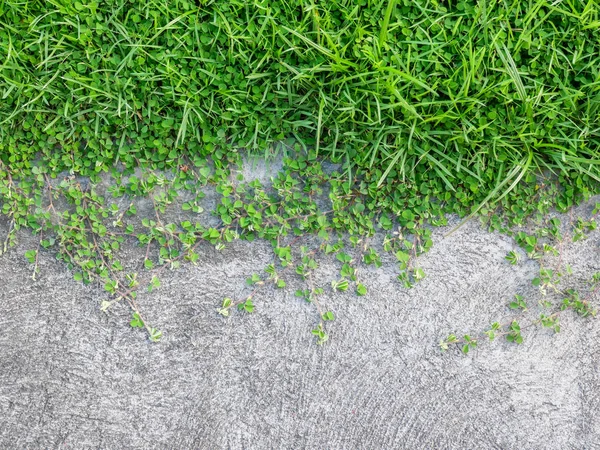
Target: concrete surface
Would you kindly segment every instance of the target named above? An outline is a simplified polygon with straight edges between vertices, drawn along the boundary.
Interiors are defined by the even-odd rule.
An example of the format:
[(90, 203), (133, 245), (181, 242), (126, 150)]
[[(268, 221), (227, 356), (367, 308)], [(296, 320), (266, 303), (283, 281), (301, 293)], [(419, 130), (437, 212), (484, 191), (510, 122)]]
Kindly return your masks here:
[[(248, 291), (244, 279), (273, 261), (269, 244), (236, 242), (220, 253), (209, 246), (202, 247), (199, 266), (188, 265), (162, 276), (162, 287), (151, 294), (140, 294), (139, 303), (148, 320), (165, 333), (159, 345), (148, 342), (144, 333), (128, 327), (129, 310), (123, 305), (103, 314), (98, 307), (106, 297), (100, 286), (82, 286), (49, 252), (40, 256), (41, 276), (34, 282), (23, 252), (36, 246), (32, 236), (21, 232), (18, 246), (0, 257), (0, 448), (102, 448), (361, 449), (587, 449), (600, 448), (600, 328), (596, 319), (584, 320), (567, 311), (562, 318), (562, 333), (556, 334), (535, 327), (524, 330), (525, 342), (520, 347), (498, 339), (465, 356), (454, 350), (442, 354), (436, 344), (449, 333), (482, 330), (493, 321), (517, 316), (505, 306), (514, 293), (522, 294), (534, 305), (539, 295), (530, 283), (539, 269), (538, 263), (525, 260), (517, 266), (508, 265), (503, 256), (517, 247), (509, 237), (485, 232), (475, 221), (444, 238), (449, 228), (435, 230), (434, 248), (419, 260), (428, 277), (411, 290), (403, 289), (395, 279), (396, 269), (389, 258), (380, 270), (361, 269), (370, 293), (365, 297), (336, 293), (326, 287), (320, 303), (337, 314), (329, 327), (331, 340), (320, 348), (310, 333), (318, 320), (314, 307), (293, 295), (300, 282), (288, 275), (289, 288), (281, 291), (266, 287), (255, 296), (256, 313), (222, 318), (214, 311), (224, 297), (242, 298)], [(572, 264), (574, 274), (567, 284), (585, 290), (584, 281), (600, 268), (600, 233), (595, 231), (586, 240), (562, 245), (560, 262)], [(316, 276), (316, 284), (327, 286), (340, 270), (337, 261), (324, 259)], [(131, 249), (125, 258), (131, 265), (139, 264), (139, 250)], [(6, 221), (0, 221), (0, 236), (6, 236)], [(589, 213), (589, 204), (574, 213)]]

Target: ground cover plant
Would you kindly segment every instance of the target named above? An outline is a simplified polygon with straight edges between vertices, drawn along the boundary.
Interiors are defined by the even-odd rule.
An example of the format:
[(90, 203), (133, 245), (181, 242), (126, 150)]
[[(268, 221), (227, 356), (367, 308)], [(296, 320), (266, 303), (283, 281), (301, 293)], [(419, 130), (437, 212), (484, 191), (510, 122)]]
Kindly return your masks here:
[[(204, 159), (182, 160), (178, 172), (149, 171), (135, 172), (116, 169), (99, 184), (89, 183), (89, 179), (64, 173), (53, 181), (43, 166), (34, 166), (35, 178), (16, 183), (9, 168), (2, 166), (6, 181), (0, 189), (6, 200), (2, 210), (10, 219), (9, 230), (2, 251), (13, 245), (19, 228), (29, 228), (39, 236), (38, 246), (24, 253), (32, 266), (32, 278), (37, 277), (40, 252), (52, 252), (73, 270), (75, 280), (99, 284), (107, 294), (100, 307), (105, 312), (125, 301), (132, 309), (131, 327), (146, 329), (151, 340), (158, 341), (163, 334), (143, 318), (143, 307), (138, 307), (138, 294), (160, 288), (162, 272), (178, 268), (183, 263), (196, 264), (208, 244), (220, 251), (236, 239), (267, 239), (273, 244), (273, 262), (247, 278), (248, 288), (240, 298), (215, 299), (215, 310), (226, 318), (236, 309), (248, 313), (255, 312), (256, 300), (268, 294), (268, 289), (284, 289), (291, 280), (304, 285), (294, 293), (315, 307), (315, 334), (320, 345), (329, 339), (328, 322), (335, 320), (335, 312), (321, 308), (319, 296), (331, 290), (365, 295), (370, 287), (362, 275), (366, 266), (380, 267), (385, 256), (396, 261), (398, 289), (409, 289), (426, 275), (418, 264), (418, 256), (433, 246), (432, 227), (447, 225), (447, 214), (457, 209), (458, 205), (430, 203), (428, 196), (417, 195), (408, 187), (397, 186), (392, 197), (406, 205), (390, 214), (390, 191), (366, 189), (363, 180), (348, 191), (345, 174), (325, 169), (314, 153), (303, 156), (299, 147), (293, 158), (286, 158), (283, 169), (266, 188), (258, 181), (244, 182), (233, 162), (227, 163), (227, 169), (210, 168)], [(511, 235), (530, 258), (538, 260), (557, 254), (562, 239), (560, 222), (548, 214), (559, 196), (560, 186), (556, 179), (535, 178), (537, 183), (515, 189), (494, 206), (479, 210), (479, 217), (489, 228)], [(572, 309), (587, 317), (595, 316), (593, 297), (600, 286), (597, 274), (589, 291), (581, 294), (567, 287), (558, 289), (558, 281), (566, 269), (559, 265), (552, 270), (542, 264), (539, 277), (533, 283), (540, 286), (544, 311), (528, 325), (551, 324), (558, 331), (558, 317), (563, 310)], [(566, 225), (570, 239), (580, 240), (596, 228), (600, 207), (599, 203), (588, 217), (579, 217)], [(324, 285), (315, 285), (312, 275), (327, 258), (333, 258), (339, 266), (339, 276)], [(523, 338), (513, 330), (520, 322), (516, 319), (507, 324), (495, 323), (485, 333), (491, 338), (502, 335), (520, 344)], [(444, 350), (453, 344), (461, 345), (465, 353), (477, 345), (480, 335), (466, 335), (460, 338), (453, 334), (439, 344)], [(145, 250), (138, 266), (126, 269), (120, 253), (127, 246), (139, 246)], [(207, 189), (219, 191), (219, 200), (207, 220), (203, 205)], [(135, 206), (145, 199), (150, 199), (151, 209), (140, 215)], [(512, 309), (527, 310), (527, 305), (522, 297), (510, 303)], [(521, 257), (513, 251), (506, 256), (507, 264), (518, 264)], [(177, 223), (165, 221), (173, 210), (179, 210)], [(471, 208), (466, 203), (458, 211), (466, 218)], [(537, 230), (532, 235), (521, 230), (525, 224)], [(434, 196), (443, 194), (441, 189), (431, 191)], [(557, 295), (546, 299), (547, 290)]]
[[(327, 339), (326, 325), (335, 314), (321, 310), (317, 298), (324, 288), (365, 294), (368, 287), (357, 274), (357, 264), (380, 264), (380, 253), (369, 243), (378, 229), (384, 236), (381, 246), (398, 260), (400, 286), (408, 287), (426, 275), (415, 265), (416, 257), (432, 246), (430, 226), (446, 225), (446, 213), (482, 217), (491, 228), (513, 234), (519, 243), (545, 253), (552, 251), (510, 230), (556, 207), (563, 211), (600, 190), (600, 27), (598, 2), (416, 1), (176, 1), (39, 1), (0, 1), (0, 204), (11, 225), (3, 250), (9, 246), (19, 228), (30, 228), (40, 235), (39, 247), (28, 252), (35, 276), (39, 251), (52, 250), (73, 269), (76, 280), (101, 283), (112, 297), (103, 308), (125, 299), (133, 309), (132, 327), (144, 327), (154, 341), (161, 333), (145, 322), (135, 300), (139, 286), (159, 287), (160, 272), (197, 259), (198, 246), (205, 241), (220, 248), (235, 239), (266, 239), (274, 243), (274, 264), (248, 280), (257, 289), (270, 282), (281, 289), (290, 270), (308, 283), (297, 295), (316, 305), (319, 320), (313, 332), (321, 343)], [(240, 164), (240, 148), (256, 153), (288, 155), (284, 172), (276, 177), (271, 188), (235, 180), (235, 166)], [(311, 276), (320, 255), (336, 255), (341, 276), (328, 287), (311, 285)], [(147, 247), (142, 271), (125, 273), (116, 254), (128, 242)], [(200, 186), (213, 185), (222, 197), (214, 213), (220, 224), (212, 226), (197, 220), (203, 207)], [(155, 215), (134, 224), (134, 198), (151, 197)], [(252, 313), (255, 307), (252, 294), (240, 300), (224, 299), (218, 311), (227, 316), (233, 307)], [(179, 223), (162, 223), (161, 213), (177, 204), (190, 216)], [(108, 173), (115, 184), (110, 192), (99, 193), (96, 184)], [(322, 244), (312, 249), (303, 245), (302, 235), (317, 234)], [(595, 223), (592, 216), (575, 225), (583, 233)], [(109, 199), (125, 197), (133, 200), (126, 209)], [(323, 171), (323, 160), (337, 164), (335, 170)]]

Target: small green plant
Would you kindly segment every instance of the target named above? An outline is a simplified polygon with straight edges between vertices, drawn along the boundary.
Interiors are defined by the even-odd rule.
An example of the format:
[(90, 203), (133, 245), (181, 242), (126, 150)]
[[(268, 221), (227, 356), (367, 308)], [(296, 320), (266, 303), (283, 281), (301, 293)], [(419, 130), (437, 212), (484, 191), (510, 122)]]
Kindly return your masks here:
[(468, 354), (470, 350), (475, 349), (477, 346), (477, 340), (473, 338), (469, 335), (464, 335), (463, 338), (464, 343), (462, 347), (462, 351), (464, 354)]
[(232, 305), (232, 301), (231, 298), (225, 298), (222, 303), (222, 304), (221, 308), (218, 308), (217, 311), (220, 314), (225, 317), (227, 317), (231, 314), (229, 310)]
[(332, 281), (331, 285), (333, 290), (335, 291), (339, 291), (344, 292), (349, 289), (349, 284), (348, 280), (344, 279), (343, 279), (336, 281)]
[(162, 333), (161, 331), (151, 327), (148, 331), (149, 335), (149, 339), (153, 342), (158, 342), (162, 337)]
[(516, 296), (515, 294), (514, 300), (509, 303), (509, 307), (512, 309), (519, 309), (524, 311), (527, 309), (527, 305), (523, 296), (517, 294)]
[(246, 284), (251, 285), (260, 285), (264, 283), (258, 274), (254, 273), (251, 277), (246, 280)]
[(316, 336), (317, 338), (317, 343), (318, 345), (322, 345), (328, 341), (329, 337), (324, 328), (323, 323), (319, 323), (319, 324), (316, 328), (312, 330), (312, 334)]
[[(522, 332), (524, 328), (537, 325), (550, 329), (557, 333), (561, 332), (560, 315), (568, 310), (572, 310), (582, 317), (596, 317), (597, 309), (590, 304), (589, 300), (581, 298), (580, 293), (573, 289), (559, 290), (558, 283), (562, 274), (546, 268), (542, 268), (534, 284), (540, 286), (542, 298), (538, 303), (540, 308), (546, 309), (553, 309), (551, 313), (541, 312), (537, 318), (532, 318), (524, 327), (518, 319), (512, 319), (506, 323), (495, 322), (486, 330), (480, 334), (487, 336), (491, 342), (498, 336), (504, 336), (509, 343), (522, 344), (524, 339)], [(475, 347), (477, 342), (477, 336), (467, 335), (459, 339), (456, 334), (451, 334), (440, 341), (439, 346), (442, 351), (446, 351), (453, 345), (460, 346), (463, 353), (467, 353)], [(514, 300), (510, 302), (509, 307), (524, 314), (528, 309), (525, 298), (516, 294)], [(600, 273), (595, 273), (590, 280), (590, 290), (588, 297), (593, 296), (600, 287)], [(564, 297), (560, 303), (552, 303), (548, 298), (550, 292)], [(552, 286), (552, 290), (541, 289), (546, 285)]]
[(495, 322), (493, 323), (492, 323), (489, 329), (484, 332), (488, 337), (489, 340), (492, 341), (495, 339), (498, 333), (501, 333), (501, 327), (500, 323), (496, 322)]
[(331, 321), (335, 320), (335, 317), (333, 313), (334, 312), (328, 311), (322, 315), (322, 319), (325, 321)]
[(541, 315), (540, 313), (540, 322), (543, 327), (550, 328), (556, 333), (559, 333), (561, 329), (560, 327), (558, 315), (554, 314), (550, 315), (546, 315), (542, 313)]
[(366, 286), (361, 283), (357, 283), (356, 290), (357, 295), (359, 296), (363, 296), (367, 294), (367, 290)]
[(255, 307), (251, 299), (252, 298), (247, 298), (243, 303), (239, 303), (237, 306), (238, 310), (243, 311), (249, 313), (253, 313), (255, 309)]
[(595, 317), (597, 313), (597, 309), (590, 304), (589, 301), (580, 298), (580, 294), (574, 290), (570, 289), (566, 291), (567, 297), (562, 300), (561, 310), (572, 309), (578, 314), (583, 317), (591, 316)]
[(511, 251), (506, 255), (505, 259), (511, 264), (514, 265), (518, 264), (520, 260), (520, 256), (515, 251)]
[(135, 312), (134, 314), (133, 312), (133, 317), (131, 321), (130, 322), (130, 326), (133, 328), (143, 328), (145, 325), (139, 314), (140, 313)]
[[(598, 309), (589, 302), (600, 288), (600, 273), (593, 274), (589, 282), (589, 292), (584, 296), (576, 289), (560, 287), (569, 280), (573, 273), (571, 266), (566, 264), (561, 267), (561, 259), (558, 249), (563, 238), (560, 232), (560, 221), (556, 218), (547, 219), (543, 217), (541, 223), (546, 227), (536, 228), (535, 232), (539, 239), (522, 232), (513, 233), (514, 240), (528, 252), (528, 257), (542, 261), (538, 276), (532, 279), (532, 284), (538, 287), (540, 296), (537, 302), (538, 308), (542, 309), (537, 317), (529, 315), (530, 319), (525, 319), (530, 309), (524, 297), (517, 293), (509, 304), (509, 308), (520, 312), (520, 316), (504, 323), (494, 322), (488, 330), (483, 331), (481, 335), (487, 335), (491, 342), (498, 336), (505, 336), (507, 341), (518, 344), (523, 342), (523, 329), (537, 325), (550, 329), (556, 333), (561, 332), (560, 316), (570, 309), (582, 317), (595, 317)], [(459, 346), (464, 350), (464, 346), (477, 337), (459, 338), (455, 334), (451, 334), (440, 342), (440, 348), (444, 351), (448, 350), (453, 344)], [(594, 231), (594, 225), (589, 228), (591, 220), (578, 218), (576, 222), (571, 223), (574, 238), (579, 233)], [(545, 256), (558, 258), (558, 266), (551, 268), (544, 264)], [(505, 258), (513, 265), (518, 260), (516, 252), (510, 252)], [(598, 204), (591, 215), (597, 214)], [(526, 324), (522, 326), (523, 320), (527, 320)]]
[(309, 303), (314, 301), (316, 297), (317, 296), (323, 294), (324, 290), (321, 288), (316, 288), (312, 290), (308, 289), (300, 290), (295, 291), (295, 296), (303, 298), (305, 301)]
[(522, 337), (520, 324), (515, 320), (513, 320), (508, 327), (508, 332), (507, 330), (506, 337), (507, 341), (516, 343), (517, 344), (521, 344), (523, 341), (523, 337)]
[(369, 248), (368, 252), (363, 255), (363, 261), (368, 265), (373, 265), (378, 268), (382, 267), (382, 263), (379, 255), (373, 248)]
[(572, 236), (573, 243), (583, 239), (587, 238), (587, 233), (596, 229), (598, 225), (594, 217), (589, 220), (585, 220), (581, 218), (577, 218), (576, 224), (573, 228), (573, 238)]

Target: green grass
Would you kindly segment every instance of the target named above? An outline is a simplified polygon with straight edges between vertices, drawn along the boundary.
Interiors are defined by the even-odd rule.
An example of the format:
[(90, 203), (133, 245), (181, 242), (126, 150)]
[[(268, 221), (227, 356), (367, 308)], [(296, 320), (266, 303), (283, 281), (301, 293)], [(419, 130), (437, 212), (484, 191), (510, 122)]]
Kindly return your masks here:
[(414, 181), (419, 172), (440, 180), (450, 192), (467, 185), (496, 200), (529, 173), (548, 170), (560, 175), (564, 184), (592, 190), (600, 180), (600, 5), (594, 1), (428, 1), (316, 0), (142, 1), (3, 0), (0, 4), (0, 152), (3, 163), (26, 172), (37, 154), (53, 174), (64, 169), (88, 175), (113, 167), (116, 160), (128, 166), (174, 167), (182, 155), (222, 158), (242, 147), (265, 153), (283, 139), (292, 138), (317, 151), (319, 155), (344, 162), (350, 176), (369, 176), (380, 185), (386, 180)]

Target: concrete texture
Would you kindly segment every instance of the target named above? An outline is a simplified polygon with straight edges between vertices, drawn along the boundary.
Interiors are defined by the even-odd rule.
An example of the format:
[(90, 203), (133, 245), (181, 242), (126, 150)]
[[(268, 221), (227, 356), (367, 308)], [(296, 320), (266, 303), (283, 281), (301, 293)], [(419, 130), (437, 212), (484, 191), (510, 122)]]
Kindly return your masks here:
[[(23, 252), (37, 246), (31, 235), (20, 233), (18, 246), (0, 258), (0, 448), (201, 448), (261, 449), (274, 448), (351, 449), (429, 448), (454, 449), (600, 449), (600, 327), (596, 320), (584, 320), (567, 311), (561, 319), (563, 331), (557, 334), (535, 327), (524, 330), (525, 343), (517, 347), (502, 340), (481, 344), (481, 348), (465, 357), (455, 350), (442, 354), (436, 344), (449, 333), (482, 330), (493, 321), (517, 316), (505, 306), (514, 293), (522, 294), (534, 305), (539, 296), (530, 283), (539, 269), (538, 263), (525, 260), (517, 266), (508, 265), (503, 256), (517, 248), (511, 238), (486, 232), (474, 221), (445, 238), (448, 228), (435, 230), (434, 248), (419, 260), (428, 277), (408, 291), (395, 280), (396, 269), (389, 258), (380, 270), (360, 269), (370, 291), (366, 297), (335, 293), (327, 287), (320, 303), (337, 314), (329, 327), (331, 340), (320, 348), (309, 331), (318, 323), (315, 308), (292, 294), (302, 285), (291, 275), (287, 290), (262, 289), (255, 297), (256, 313), (222, 318), (215, 311), (224, 297), (241, 298), (250, 291), (243, 280), (273, 261), (269, 244), (236, 242), (220, 253), (208, 245), (201, 248), (201, 261), (161, 276), (162, 287), (153, 293), (140, 295), (139, 304), (149, 321), (165, 333), (160, 344), (149, 343), (143, 332), (128, 327), (130, 313), (124, 304), (104, 315), (98, 307), (106, 296), (99, 286), (83, 286), (49, 253), (41, 254), (41, 274), (34, 282)], [(585, 290), (584, 281), (600, 268), (600, 232), (592, 232), (587, 240), (562, 245), (560, 262), (572, 264), (574, 274), (567, 284)], [(315, 285), (328, 285), (337, 275), (340, 263), (325, 258), (316, 275)], [(132, 265), (139, 264), (139, 250), (131, 249), (125, 258)], [(6, 222), (0, 222), (0, 236), (7, 234)], [(589, 204), (574, 213), (589, 213)]]

